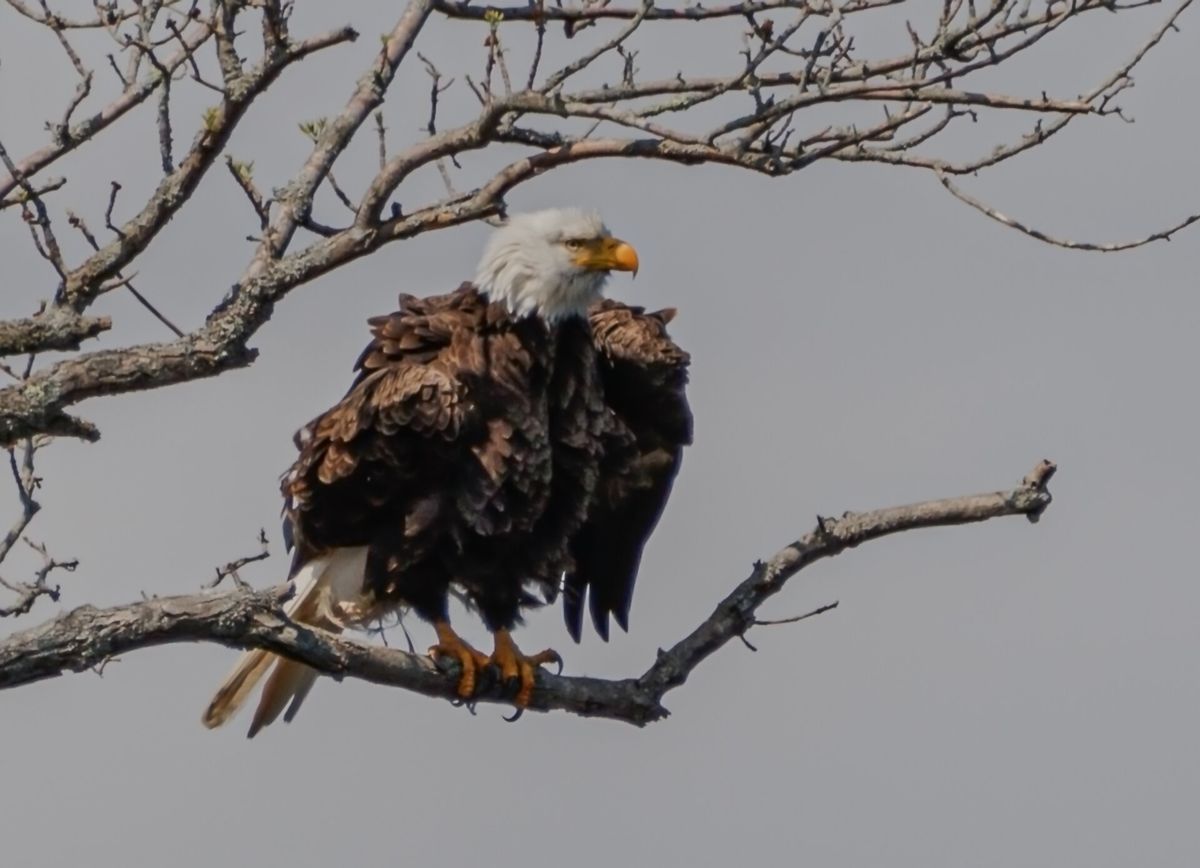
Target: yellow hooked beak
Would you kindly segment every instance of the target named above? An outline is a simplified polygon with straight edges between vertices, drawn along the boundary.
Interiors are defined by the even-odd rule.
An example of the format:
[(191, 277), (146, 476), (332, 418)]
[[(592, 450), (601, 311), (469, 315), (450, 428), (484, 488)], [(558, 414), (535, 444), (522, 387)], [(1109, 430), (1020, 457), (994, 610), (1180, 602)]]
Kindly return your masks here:
[(608, 271), (614, 270), (632, 272), (635, 277), (639, 267), (639, 260), (635, 249), (629, 244), (613, 237), (606, 237), (587, 242), (580, 248), (575, 258), (576, 265), (585, 269)]

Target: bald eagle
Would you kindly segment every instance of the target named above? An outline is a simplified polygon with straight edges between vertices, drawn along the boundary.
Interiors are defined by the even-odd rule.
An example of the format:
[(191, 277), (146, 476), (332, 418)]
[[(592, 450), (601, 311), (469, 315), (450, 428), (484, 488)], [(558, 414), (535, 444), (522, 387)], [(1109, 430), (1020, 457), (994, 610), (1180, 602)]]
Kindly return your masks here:
[[(357, 361), (355, 379), (346, 396), (295, 435), (299, 455), (283, 479), (285, 535), (293, 552), (289, 617), (333, 632), (366, 625), (389, 613), (410, 610), (433, 625), (437, 640), (430, 653), (457, 661), (461, 668), (457, 691), (466, 700), (474, 694), (481, 669), (494, 665), (519, 709), (530, 702), (538, 666), (562, 660), (554, 650), (522, 654), (511, 636), (523, 609), (554, 601), (561, 591), (567, 631), (579, 642), (585, 599), (596, 631), (607, 641), (611, 616), (624, 630), (643, 547), (663, 511), (693, 426), (685, 391), (689, 358), (666, 334), (674, 310), (652, 312), (601, 298), (610, 271), (638, 271), (634, 247), (612, 236), (598, 217), (575, 209), (557, 209), (515, 216), (492, 235), (472, 281), (447, 294), (422, 298), (402, 294), (397, 312), (369, 320), (372, 339)], [(250, 736), (282, 714), (290, 721), (318, 677), (315, 669), (253, 649), (243, 655), (204, 713), (205, 726), (216, 727), (230, 718), (271, 668), (249, 731)], [(487, 656), (459, 637), (449, 624), (448, 597), (454, 590), (477, 611), (494, 638), (494, 650)]]

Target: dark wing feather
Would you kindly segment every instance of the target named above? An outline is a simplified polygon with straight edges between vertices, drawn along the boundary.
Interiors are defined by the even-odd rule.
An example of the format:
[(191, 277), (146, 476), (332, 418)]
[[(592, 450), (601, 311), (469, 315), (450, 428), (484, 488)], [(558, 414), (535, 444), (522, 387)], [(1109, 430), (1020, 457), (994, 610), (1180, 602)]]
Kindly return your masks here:
[[(296, 438), (300, 454), (283, 483), (298, 565), (327, 548), (367, 546), (366, 583), (377, 602), (403, 602), (427, 620), (442, 616), (448, 582), (458, 582), (487, 619), (507, 625), (517, 617), (523, 580), (556, 581), (565, 562), (565, 530), (557, 535), (536, 533), (552, 496), (555, 478), (544, 383), (554, 367), (549, 329), (535, 317), (516, 319), (469, 284), (448, 295), (419, 298), (403, 296), (397, 312), (370, 320), (373, 339), (359, 358), (356, 380), (342, 400), (303, 429)], [(586, 495), (575, 496), (582, 517)], [(553, 544), (539, 546), (539, 536)]]
[(483, 364), (477, 339), (479, 322), (486, 316), (486, 301), (466, 285), (454, 293), (421, 299), (401, 295), (399, 311), (369, 320), (373, 337), (356, 364), (356, 379), (341, 401), (297, 432), (298, 457), (282, 481), (288, 530), (297, 547), (297, 566), (314, 553), (331, 547), (375, 544), (381, 534), (410, 539), (425, 532), (448, 470), (460, 461), (459, 450), (470, 446), (487, 453), (485, 438), (471, 429), (483, 426), (478, 409), (466, 396), (464, 380)]
[(564, 590), (564, 616), (570, 636), (580, 641), (585, 596), (596, 631), (605, 641), (608, 637), (610, 615), (627, 631), (630, 602), (644, 546), (662, 514), (681, 463), (683, 448), (692, 442), (692, 417), (686, 396), (688, 357), (670, 338), (665, 327), (675, 315), (672, 309), (647, 314), (644, 310), (606, 299), (589, 312), (600, 364), (605, 400), (621, 425), (610, 439), (600, 468), (600, 479), (586, 522), (572, 540), (573, 569), (566, 574)]

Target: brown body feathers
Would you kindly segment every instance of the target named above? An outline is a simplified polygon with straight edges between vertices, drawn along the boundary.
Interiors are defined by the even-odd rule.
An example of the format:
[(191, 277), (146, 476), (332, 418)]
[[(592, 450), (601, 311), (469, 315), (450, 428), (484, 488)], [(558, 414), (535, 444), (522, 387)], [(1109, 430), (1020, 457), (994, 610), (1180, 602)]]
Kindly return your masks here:
[(598, 632), (607, 639), (609, 615), (625, 628), (641, 551), (665, 504), (685, 445), (691, 442), (691, 418), (685, 395), (688, 357), (665, 333), (674, 311), (650, 313), (612, 301), (599, 301), (584, 318), (515, 317), (467, 283), (453, 293), (425, 298), (401, 297), (399, 311), (370, 320), (373, 338), (359, 359), (356, 380), (343, 399), (296, 435), (300, 454), (283, 481), (289, 535), (296, 548), (293, 573), (312, 559), (346, 547), (367, 547), (363, 592), (373, 606), (409, 606), (428, 621), (444, 620), (450, 584), (459, 586), (493, 631), (518, 624), (521, 608), (553, 599), (564, 586), (564, 612), (570, 633), (579, 639), (585, 596)]

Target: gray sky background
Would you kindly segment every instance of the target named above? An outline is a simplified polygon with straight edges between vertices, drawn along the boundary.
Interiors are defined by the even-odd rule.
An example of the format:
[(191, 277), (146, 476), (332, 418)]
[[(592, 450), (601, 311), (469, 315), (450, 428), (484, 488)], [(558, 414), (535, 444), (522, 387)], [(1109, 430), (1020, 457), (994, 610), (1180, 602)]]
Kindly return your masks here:
[[(840, 609), (802, 624), (754, 631), (758, 654), (730, 645), (667, 699), (674, 716), (645, 730), (552, 714), (504, 724), (499, 706), (467, 711), (392, 689), (322, 680), (297, 721), (246, 741), (244, 718), (215, 733), (201, 728), (198, 715), (236, 655), (222, 647), (181, 645), (130, 654), (105, 670), (0, 693), (0, 824), (6, 866), (208, 866), (214, 864), (610, 865), (1193, 866), (1200, 862), (1196, 538), (1200, 427), (1196, 232), (1130, 253), (1103, 256), (1050, 249), (974, 214), (917, 171), (821, 164), (781, 182), (723, 169), (609, 161), (558, 171), (518, 190), (511, 207), (594, 206), (643, 256), (638, 280), (613, 279), (614, 296), (682, 310), (671, 330), (692, 353), (697, 439), (642, 567), (629, 634), (571, 645), (556, 608), (533, 615), (523, 643), (559, 647), (570, 673), (628, 676), (697, 624), (749, 568), (828, 514), (1012, 485), (1043, 456), (1060, 462), (1053, 506), (1037, 527), (1016, 519), (902, 535), (806, 570), (763, 614), (786, 617), (839, 598)], [(194, 591), (217, 564), (253, 551), (259, 526), (270, 532), (274, 556), (245, 575), (265, 586), (287, 569), (278, 534), (277, 477), (292, 459), (291, 432), (344, 391), (370, 315), (392, 309), (396, 292), (443, 292), (470, 276), (487, 227), (470, 226), (399, 245), (293, 293), (255, 342), (263, 356), (252, 368), (206, 382), (83, 405), (105, 434), (97, 445), (62, 442), (41, 454), (44, 510), (30, 534), (83, 565), (64, 581), (64, 607)], [(1001, 208), (1057, 234), (1101, 240), (1140, 236), (1197, 209), (1194, 12), (1143, 67), (1124, 103), (1138, 123), (1085, 120), (1035, 153), (963, 185)], [(290, 176), (308, 150), (295, 121), (337, 112), (397, 11), (397, 3), (299, 4), (296, 33), (353, 20), (364, 38), (311, 60), (254, 109), (231, 146), (267, 187)], [(193, 327), (244, 267), (256, 223), (222, 166), (139, 264), (138, 285), (184, 326)], [(16, 155), (40, 145), (74, 84), (48, 33), (0, 11), (0, 140)], [(1128, 56), (1166, 10), (1088, 18), (1019, 68), (985, 81), (1071, 96)], [(78, 209), (100, 230), (109, 179), (121, 179), (126, 217), (158, 178), (152, 106), (59, 169), (72, 183), (51, 201)], [(0, 220), (1, 315), (26, 315), (53, 284), (17, 218)], [(737, 41), (662, 27), (643, 34), (643, 70), (733, 66)], [(478, 27), (433, 27), (419, 46), (451, 74), (479, 68)], [(413, 63), (386, 107), (396, 146), (423, 124), (424, 73)], [(116, 293), (99, 307), (119, 321), (111, 343), (169, 337), (144, 311)], [(1011, 119), (958, 134), (944, 146), (959, 154), (1026, 126)], [(863, 49), (906, 44), (901, 15), (860, 31)], [(336, 171), (352, 189), (374, 168), (370, 136)], [(184, 147), (208, 94), (180, 98), (178, 145)], [(400, 192), (407, 202), (439, 191), (431, 172)], [(46, 603), (0, 631), (32, 626), (54, 611)]]

